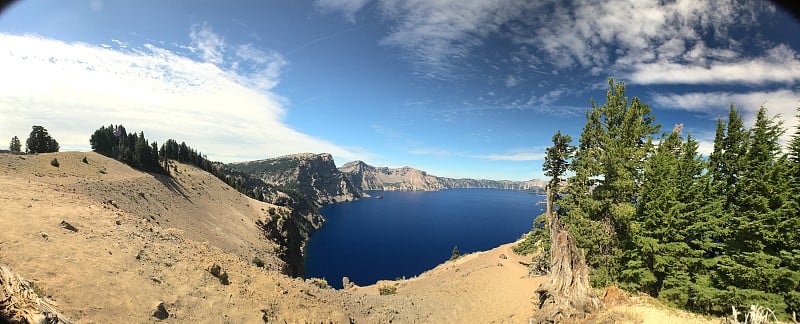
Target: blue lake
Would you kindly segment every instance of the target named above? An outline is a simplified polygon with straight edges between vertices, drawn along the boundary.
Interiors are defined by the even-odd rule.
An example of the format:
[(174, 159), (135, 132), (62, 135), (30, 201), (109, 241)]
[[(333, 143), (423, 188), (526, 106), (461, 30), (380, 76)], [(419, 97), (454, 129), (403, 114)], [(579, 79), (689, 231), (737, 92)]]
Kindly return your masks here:
[(313, 234), (307, 245), (305, 263), (307, 277), (326, 278), (330, 285), (341, 289), (343, 276), (347, 276), (358, 285), (368, 285), (382, 279), (394, 279), (400, 277), (413, 277), (449, 259), (454, 245), (463, 253), (485, 250), (514, 241), (530, 230), (535, 217), (544, 212), (544, 206), (535, 204), (545, 197), (518, 191), (486, 189), (451, 189), (432, 192), (404, 191), (369, 192), (372, 196), (383, 195), (382, 199), (371, 198), (325, 206), (320, 211), (327, 220), (324, 226)]

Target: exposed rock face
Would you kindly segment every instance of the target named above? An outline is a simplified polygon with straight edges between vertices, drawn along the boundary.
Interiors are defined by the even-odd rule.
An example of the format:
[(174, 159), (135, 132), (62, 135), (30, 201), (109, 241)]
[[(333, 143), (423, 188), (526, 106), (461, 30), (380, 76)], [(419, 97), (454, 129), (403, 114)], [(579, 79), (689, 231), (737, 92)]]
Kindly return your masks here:
[(397, 168), (379, 167), (371, 166), (361, 161), (353, 161), (343, 165), (339, 170), (348, 178), (350, 182), (364, 190), (416, 190), (427, 191), (458, 188), (485, 188), (518, 190), (542, 193), (545, 183), (541, 180), (535, 179), (527, 181), (494, 180), (472, 179), (457, 179), (434, 176), (420, 170), (408, 167)]
[(228, 164), (232, 167), (253, 175), (270, 184), (285, 190), (296, 190), (314, 202), (317, 206), (344, 201), (359, 199), (363, 194), (359, 187), (352, 184), (336, 167), (332, 156), (327, 153), (320, 154), (302, 153), (269, 159)]

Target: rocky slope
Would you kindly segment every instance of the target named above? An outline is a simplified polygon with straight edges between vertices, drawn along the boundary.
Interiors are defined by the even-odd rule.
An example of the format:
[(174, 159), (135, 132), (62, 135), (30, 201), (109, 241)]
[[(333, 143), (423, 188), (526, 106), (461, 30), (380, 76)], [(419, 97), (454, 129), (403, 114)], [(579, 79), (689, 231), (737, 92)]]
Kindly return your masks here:
[(408, 167), (397, 168), (379, 167), (372, 166), (360, 161), (353, 161), (343, 165), (339, 169), (350, 182), (364, 190), (420, 190), (425, 191), (460, 188), (485, 188), (519, 190), (541, 193), (546, 182), (536, 179), (525, 181), (493, 180), (473, 179), (457, 179), (434, 176), (420, 170)]
[(298, 192), (318, 206), (337, 202), (354, 200), (363, 196), (363, 192), (349, 181), (337, 168), (331, 155), (326, 153), (321, 154), (303, 153), (269, 159), (227, 164), (233, 168), (254, 175), (267, 183), (289, 191), (293, 190)]

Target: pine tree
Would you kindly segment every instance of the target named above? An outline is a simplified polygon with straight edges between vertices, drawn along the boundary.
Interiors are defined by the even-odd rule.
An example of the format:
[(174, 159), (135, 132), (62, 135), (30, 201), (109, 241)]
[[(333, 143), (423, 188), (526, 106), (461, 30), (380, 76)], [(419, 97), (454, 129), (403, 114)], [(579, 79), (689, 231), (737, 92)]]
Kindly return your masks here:
[(546, 149), (546, 155), (543, 166), (544, 174), (552, 178), (548, 181), (548, 186), (554, 194), (554, 200), (558, 200), (558, 195), (560, 192), (561, 183), (569, 166), (569, 160), (574, 150), (570, 143), (572, 140), (570, 135), (562, 135), (560, 130), (552, 136), (553, 146)]
[(35, 154), (36, 153), (42, 153), (59, 152), (60, 147), (57, 141), (49, 135), (48, 131), (44, 127), (40, 126), (32, 126), (32, 130), (29, 137), (26, 141), (26, 152)]
[(655, 124), (649, 107), (637, 98), (629, 99), (625, 96), (625, 85), (609, 78), (609, 87), (604, 104), (598, 108), (592, 100), (592, 109), (587, 115), (587, 121), (573, 162), (574, 180), (570, 182), (569, 197), (561, 206), (566, 212), (564, 218), (581, 248), (587, 249), (587, 262), (595, 269), (592, 279), (594, 285), (606, 285), (619, 281), (624, 247), (629, 238), (631, 221), (636, 213), (635, 203), (642, 179), (645, 160), (652, 146), (651, 138), (661, 126)]
[(17, 136), (13, 136), (10, 142), (9, 146), (9, 150), (13, 153), (20, 153), (21, 151), (21, 144), (19, 139)]

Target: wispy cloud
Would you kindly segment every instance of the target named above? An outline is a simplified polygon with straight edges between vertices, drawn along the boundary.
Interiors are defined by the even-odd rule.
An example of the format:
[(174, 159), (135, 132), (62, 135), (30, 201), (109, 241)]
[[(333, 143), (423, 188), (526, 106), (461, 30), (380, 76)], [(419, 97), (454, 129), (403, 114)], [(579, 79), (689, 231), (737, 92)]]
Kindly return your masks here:
[(381, 3), (384, 16), (394, 24), (389, 33), (382, 41), (384, 45), (401, 48), (414, 66), (417, 73), (427, 78), (440, 79), (451, 79), (456, 65), (461, 64), (475, 47), (481, 44), (486, 36), (497, 31), (500, 26), (519, 15), (522, 7), (528, 6), (527, 1), (499, 0), (445, 0), (439, 1), (417, 0), (383, 0)]
[(354, 23), (356, 13), (369, 3), (372, 0), (317, 0), (313, 3), (316, 9), (323, 13), (334, 12), (340, 13), (349, 21)]
[[(204, 61), (199, 61), (170, 50), (150, 44), (131, 49), (109, 48), (88, 44), (67, 42), (34, 36), (23, 36), (0, 33), (0, 41), (8, 49), (0, 52), (0, 69), (6, 77), (0, 78), (0, 138), (25, 137), (32, 125), (44, 125), (59, 140), (65, 149), (88, 149), (88, 135), (102, 124), (121, 123), (134, 130), (142, 130), (152, 139), (162, 141), (168, 138), (183, 140), (208, 154), (210, 158), (231, 161), (281, 155), (304, 151), (333, 153), (337, 158), (349, 160), (366, 158), (370, 153), (358, 148), (347, 148), (293, 129), (282, 122), (286, 112), (281, 103), (286, 100), (269, 91), (278, 81), (280, 66), (287, 63), (275, 53), (263, 52), (248, 46), (237, 47), (237, 52), (228, 59), (221, 50), (229, 46), (207, 26), (203, 25), (190, 34)], [(237, 70), (230, 68), (234, 61), (245, 61), (257, 68)]]
[(221, 36), (213, 32), (209, 26), (205, 23), (203, 24), (199, 24), (191, 26), (191, 31), (189, 35), (192, 43), (191, 50), (199, 53), (204, 61), (215, 64), (219, 64), (223, 62), (223, 53), (226, 48), (226, 44)]
[(544, 154), (545, 148), (523, 149), (514, 150), (506, 152), (485, 154), (480, 154), (460, 152), (455, 152), (443, 149), (426, 147), (409, 150), (408, 153), (416, 155), (425, 155), (439, 157), (450, 157), (467, 158), (496, 161), (539, 161), (544, 159)]
[(633, 82), (644, 84), (720, 84), (733, 83), (744, 84), (795, 83), (800, 82), (800, 61), (796, 52), (783, 43), (767, 51), (766, 55), (757, 58), (739, 59), (730, 61), (716, 60), (702, 64), (683, 64), (664, 60), (652, 63), (643, 63), (635, 65), (630, 77)]
[(505, 153), (495, 154), (476, 155), (473, 157), (477, 158), (496, 161), (538, 161), (543, 160), (545, 155), (543, 149), (538, 149), (534, 150), (519, 150)]
[[(764, 105), (771, 115), (780, 114), (784, 127), (793, 131), (797, 125), (796, 110), (800, 105), (800, 91), (784, 90), (775, 90), (773, 91), (757, 91), (744, 93), (722, 92), (698, 92), (679, 94), (654, 94), (653, 99), (655, 103), (663, 108), (684, 110), (704, 113), (713, 118), (719, 117), (725, 119), (730, 104), (734, 104), (738, 109), (744, 113), (745, 121), (751, 126), (758, 108)], [(794, 131), (784, 133), (785, 142)]]

